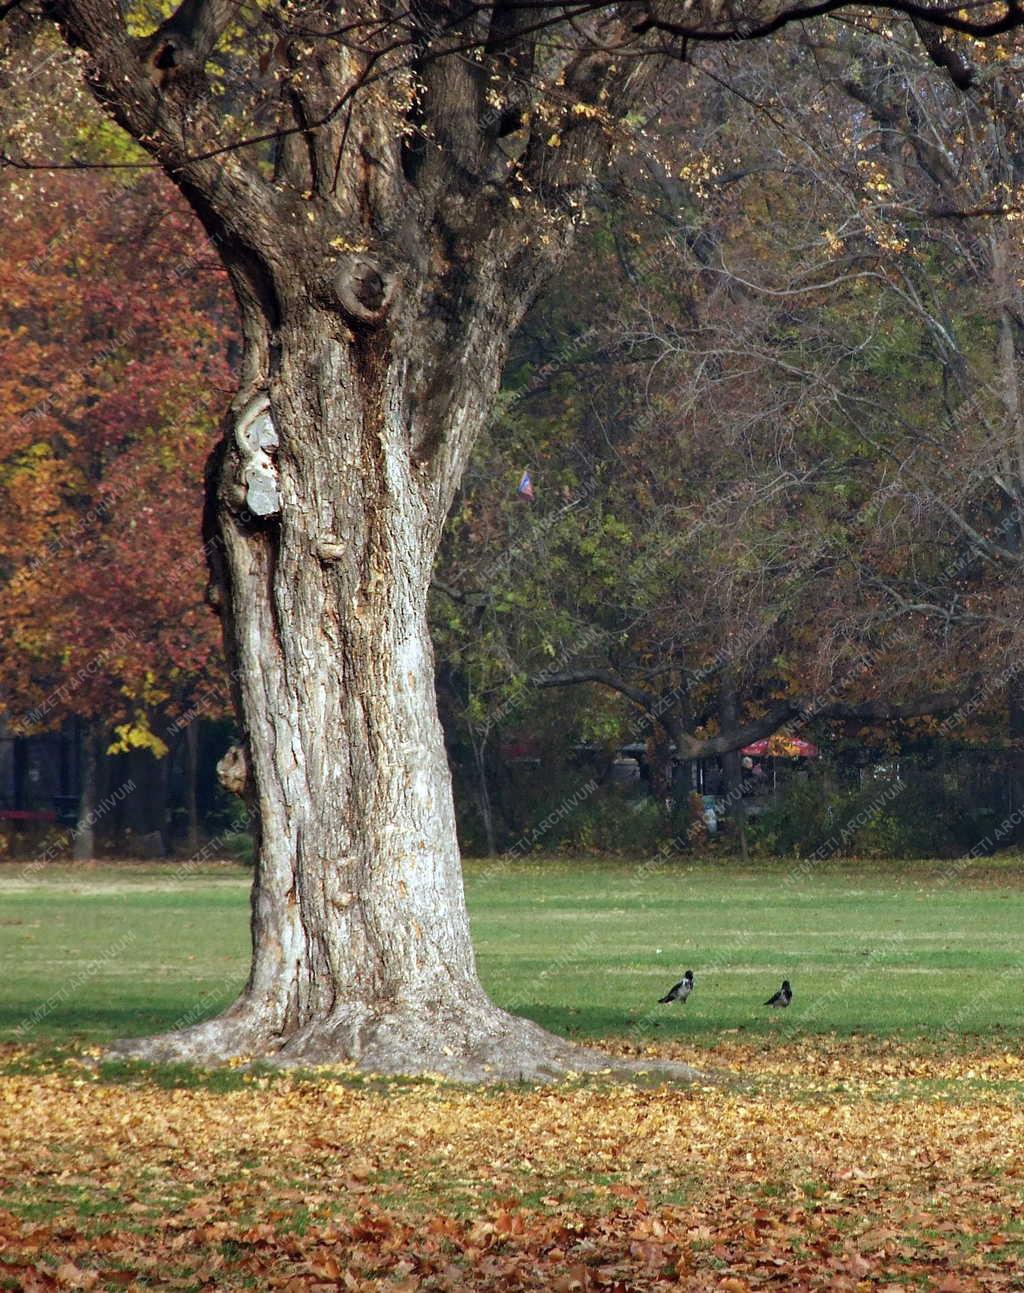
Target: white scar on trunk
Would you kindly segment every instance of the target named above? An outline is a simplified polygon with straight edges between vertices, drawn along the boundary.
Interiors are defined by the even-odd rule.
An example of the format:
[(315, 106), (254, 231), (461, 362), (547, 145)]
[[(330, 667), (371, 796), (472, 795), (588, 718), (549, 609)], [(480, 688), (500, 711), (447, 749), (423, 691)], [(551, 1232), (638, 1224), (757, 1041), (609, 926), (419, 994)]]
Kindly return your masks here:
[(243, 460), (242, 475), (245, 487), (245, 503), (254, 516), (264, 518), (280, 513), (280, 500), (277, 471), (271, 455), (279, 449), (279, 438), (271, 416), (269, 397), (264, 393), (253, 398), (244, 408), (236, 421), (234, 435)]

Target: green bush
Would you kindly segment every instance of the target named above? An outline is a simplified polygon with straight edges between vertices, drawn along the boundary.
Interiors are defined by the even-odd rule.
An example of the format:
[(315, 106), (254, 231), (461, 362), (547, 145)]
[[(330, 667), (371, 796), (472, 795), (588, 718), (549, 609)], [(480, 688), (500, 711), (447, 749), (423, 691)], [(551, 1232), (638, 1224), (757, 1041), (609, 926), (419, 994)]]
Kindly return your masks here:
[(634, 854), (649, 854), (654, 852), (669, 833), (664, 812), (655, 799), (649, 796), (636, 796), (611, 790), (602, 790), (597, 792), (564, 821), (564, 831), (560, 832), (559, 847), (581, 851)]
[(750, 836), (755, 851), (762, 855), (913, 858), (952, 856), (968, 851), (984, 838), (999, 813), (978, 805), (966, 795), (950, 788), (938, 772), (920, 771), (905, 780), (875, 780), (858, 788), (827, 791), (819, 778), (788, 785), (776, 805), (751, 822)]
[(224, 855), (246, 866), (255, 866), (255, 841), (253, 835), (248, 830), (240, 829), (239, 830), (225, 833), (221, 838), (221, 848)]
[[(503, 783), (493, 791), (491, 800), (497, 852), (564, 851), (649, 854), (672, 835), (673, 829), (660, 805), (641, 786), (623, 787), (600, 782), (601, 768), (548, 763), (538, 767), (507, 769)], [(486, 844), (477, 788), (465, 777), (455, 779), (455, 798), (460, 846), (468, 856), (483, 854)]]

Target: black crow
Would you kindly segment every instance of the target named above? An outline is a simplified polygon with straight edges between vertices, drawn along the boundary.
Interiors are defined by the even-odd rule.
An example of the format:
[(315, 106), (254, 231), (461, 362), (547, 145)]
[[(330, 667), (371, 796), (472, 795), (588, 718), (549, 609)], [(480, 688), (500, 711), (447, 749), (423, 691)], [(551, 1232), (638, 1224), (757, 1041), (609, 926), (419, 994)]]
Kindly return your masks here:
[(773, 995), (764, 1005), (779, 1009), (787, 1008), (793, 997), (792, 989), (788, 980), (783, 980), (780, 990)]
[(680, 1000), (685, 1004), (694, 986), (694, 976), (692, 970), (687, 970), (682, 980), (675, 984), (663, 998), (659, 999), (659, 1004), (669, 1003), (676, 1000)]

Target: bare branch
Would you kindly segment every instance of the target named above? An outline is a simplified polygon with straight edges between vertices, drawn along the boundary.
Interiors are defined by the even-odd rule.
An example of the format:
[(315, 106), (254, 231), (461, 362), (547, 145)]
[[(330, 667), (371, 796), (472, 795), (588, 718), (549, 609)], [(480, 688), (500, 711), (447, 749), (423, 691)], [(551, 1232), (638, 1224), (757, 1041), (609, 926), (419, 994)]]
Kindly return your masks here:
[(878, 699), (851, 704), (836, 702), (822, 705), (817, 697), (795, 697), (775, 705), (764, 715), (709, 738), (700, 738), (684, 730), (669, 712), (675, 699), (658, 697), (634, 687), (612, 671), (596, 669), (570, 670), (539, 678), (536, 685), (543, 687), (575, 685), (593, 682), (606, 686), (624, 695), (664, 725), (676, 742), (677, 756), (687, 759), (708, 758), (730, 753), (774, 734), (784, 727), (810, 720), (854, 720), (864, 722), (892, 722), (951, 712), (964, 700), (964, 693), (936, 692), (909, 702), (899, 703)]
[(816, 4), (795, 6), (783, 10), (773, 18), (760, 24), (737, 21), (721, 29), (701, 29), (649, 15), (633, 27), (637, 35), (656, 30), (690, 41), (720, 43), (755, 40), (769, 36), (791, 24), (833, 14), (849, 7), (900, 13), (928, 24), (980, 38), (990, 38), (1024, 26), (1024, 11), (1017, 0), (1010, 0), (1002, 17), (988, 22), (977, 22), (956, 16), (963, 10), (962, 4), (939, 8), (915, 3), (911, 0), (885, 0), (882, 4), (869, 0), (822, 0)]
[(207, 60), (238, 8), (237, 0), (184, 0), (172, 16), (163, 22), (146, 42), (149, 59), (157, 72), (168, 73), (175, 69), (188, 68), (201, 71)]
[(649, 713), (656, 716), (660, 698), (628, 683), (617, 674), (610, 670), (594, 669), (581, 669), (540, 676), (537, 680), (538, 687), (551, 687), (575, 685), (591, 682), (596, 682), (619, 692)]
[(936, 65), (945, 69), (956, 87), (965, 91), (973, 86), (977, 77), (977, 69), (962, 51), (948, 44), (934, 25), (912, 16), (911, 21), (928, 55)]

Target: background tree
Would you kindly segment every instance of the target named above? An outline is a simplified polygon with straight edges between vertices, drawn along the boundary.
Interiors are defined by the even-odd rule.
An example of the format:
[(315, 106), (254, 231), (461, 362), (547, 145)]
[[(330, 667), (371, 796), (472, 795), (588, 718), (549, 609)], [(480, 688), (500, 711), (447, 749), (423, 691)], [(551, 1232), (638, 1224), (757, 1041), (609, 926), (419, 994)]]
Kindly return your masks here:
[[(855, 156), (844, 150), (853, 113), (833, 113), (838, 143), (822, 160), (808, 114), (790, 112), (789, 99), (814, 101), (814, 82), (795, 82), (792, 51), (782, 48), (744, 62), (733, 91), (708, 110), (714, 130), (689, 141), (690, 160), (670, 156), (655, 174), (677, 221), (690, 228), (662, 251), (657, 271), (634, 283), (626, 316), (614, 320), (622, 363), (634, 393), (622, 424), (644, 427), (643, 439), (632, 444), (628, 462), (642, 467), (642, 493), (621, 511), (641, 519), (644, 551), (630, 587), (651, 599), (644, 615), (629, 620), (644, 627), (618, 661), (570, 671), (561, 682), (597, 681), (620, 689), (656, 719), (681, 752), (726, 753), (720, 703), (738, 690), (755, 706), (733, 733), (738, 745), (804, 713), (886, 717), (951, 703), (947, 688), (928, 688), (919, 668), (896, 667), (900, 653), (879, 644), (870, 548), (864, 542), (901, 467), (905, 446), (883, 425), (871, 440), (858, 420), (866, 378), (877, 387), (873, 406), (915, 418), (920, 407), (895, 362), (886, 336), (893, 315), (884, 276), (892, 270), (888, 230), (847, 250), (833, 232), (858, 214), (864, 195)], [(864, 694), (863, 677), (837, 684), (866, 651), (872, 655), (875, 695)], [(723, 81), (731, 59), (721, 54), (693, 72)], [(650, 424), (661, 426), (668, 450), (658, 455)], [(695, 727), (714, 733), (709, 744), (694, 738)], [(621, 472), (622, 489), (632, 491), (631, 472)]]
[[(909, 32), (910, 41), (863, 34), (863, 48), (844, 37), (841, 62), (826, 32), (738, 59), (730, 52), (695, 59), (688, 92), (632, 167), (633, 192), (588, 239), (595, 287), (549, 298), (521, 337), (499, 428), (472, 475), (446, 544), (445, 588), (493, 622), (481, 644), (493, 671), (505, 666), (507, 697), (528, 689), (531, 668), (539, 685), (593, 682), (618, 691), (641, 715), (618, 725), (615, 742), (663, 728), (662, 746), (718, 754), (731, 727), (738, 743), (802, 716), (832, 717), (874, 744), (875, 721), (946, 711), (1013, 663), (1007, 617), (979, 655), (978, 616), (959, 616), (968, 631), (950, 636), (950, 611), (978, 481), (996, 470), (993, 435), (1006, 394), (988, 375), (998, 349), (1000, 300), (968, 239), (962, 246), (937, 208), (928, 146), (920, 133), (897, 147), (891, 108), (882, 133), (863, 117), (865, 67), (897, 104), (932, 103), (927, 139), (967, 138), (963, 119), (989, 110), (964, 99)], [(537, 466), (542, 516), (523, 526), (515, 579), (480, 579), (479, 536), (520, 461)], [(969, 208), (991, 212), (991, 182), (975, 157)], [(573, 668), (546, 670), (544, 654), (553, 638), (569, 642)], [(589, 455), (581, 508), (563, 508), (559, 492), (567, 476), (575, 489)], [(986, 147), (1012, 151), (1013, 130), (989, 125)], [(1011, 65), (991, 71), (1005, 96), (1018, 74)], [(923, 602), (909, 592), (929, 570), (934, 583)], [(856, 78), (857, 96), (834, 82), (834, 67)], [(742, 722), (722, 721), (738, 690)], [(821, 149), (821, 120), (833, 128), (832, 149)], [(532, 460), (526, 457), (538, 420), (544, 428)], [(971, 452), (965, 453), (964, 413), (969, 410)], [(701, 99), (694, 90), (702, 79), (716, 87)], [(497, 622), (512, 621), (495, 651)]]
[[(22, 175), (7, 186), (11, 210), (0, 268), (3, 289), (0, 310), (0, 401), (6, 412), (0, 443), (0, 498), (6, 521), (0, 540), (0, 617), (5, 647), (0, 657), (0, 693), (14, 734), (56, 730), (71, 717), (80, 719), (82, 787), (77, 853), (92, 856), (90, 817), (96, 796), (98, 762), (109, 749), (167, 754), (172, 721), (223, 674), (223, 662), (214, 622), (203, 606), (206, 564), (197, 517), (202, 501), (201, 471), (213, 440), (217, 409), (230, 380), (225, 358), (229, 315), (223, 273), (205, 248), (202, 232), (166, 183), (150, 175), (126, 184), (109, 170), (82, 174)], [(159, 801), (164, 777), (135, 775), (154, 782), (149, 802)]]
[[(1002, 706), (991, 734), (1011, 751), (1011, 811), (1024, 804), (1024, 623), (1021, 618), (1024, 433), (1021, 358), (1023, 307), (1021, 242), (1016, 232), (1024, 174), (1019, 104), (1023, 78), (1019, 60), (997, 58), (984, 49), (954, 51), (930, 39), (928, 53), (943, 66), (953, 62), (958, 95), (945, 80), (923, 76), (906, 49), (890, 44), (884, 61), (852, 82), (839, 71), (836, 50), (813, 49), (822, 80), (871, 112), (878, 176), (898, 202), (899, 235), (890, 281), (891, 294), (916, 342), (920, 416), (900, 429), (909, 469), (901, 473), (902, 490), (890, 500), (889, 511), (899, 517), (901, 549), (915, 552), (915, 561), (892, 564), (876, 580), (881, 605), (919, 618), (950, 658), (984, 663), (986, 678), (983, 711)], [(869, 38), (862, 38), (868, 59), (877, 51)]]

